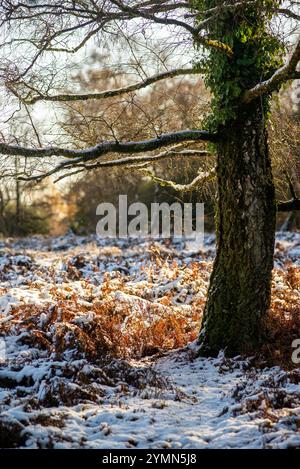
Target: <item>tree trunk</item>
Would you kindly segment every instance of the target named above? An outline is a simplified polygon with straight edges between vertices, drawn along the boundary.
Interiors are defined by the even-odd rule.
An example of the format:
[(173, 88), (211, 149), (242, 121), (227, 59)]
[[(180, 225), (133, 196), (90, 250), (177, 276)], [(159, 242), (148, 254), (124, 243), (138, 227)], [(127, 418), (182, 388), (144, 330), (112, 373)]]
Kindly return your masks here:
[(268, 309), (270, 301), (271, 279), (273, 264), (276, 212), (273, 180), (267, 141), (267, 132), (263, 113), (260, 102), (256, 102), (241, 112), (238, 119), (225, 128), (222, 140), (218, 145), (218, 161), (217, 166), (218, 182), (217, 235), (217, 250), (199, 339), (201, 354), (214, 356), (221, 350), (225, 350), (227, 355), (234, 355), (253, 350), (259, 345), (262, 339), (262, 320)]

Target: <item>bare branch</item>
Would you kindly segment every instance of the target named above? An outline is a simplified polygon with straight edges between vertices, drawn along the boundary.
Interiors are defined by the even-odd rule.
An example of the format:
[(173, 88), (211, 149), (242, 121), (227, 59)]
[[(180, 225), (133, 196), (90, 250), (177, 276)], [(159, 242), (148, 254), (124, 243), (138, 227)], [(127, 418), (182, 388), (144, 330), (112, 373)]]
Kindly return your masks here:
[[(178, 145), (169, 150), (160, 153), (156, 155), (149, 155), (137, 157), (128, 157), (115, 160), (111, 160), (102, 162), (98, 162), (94, 164), (90, 165), (84, 165), (84, 168), (88, 170), (104, 167), (129, 166), (144, 163), (155, 163), (158, 161), (172, 157), (183, 157), (181, 156), (190, 157), (201, 157), (206, 156), (212, 154), (205, 150), (188, 150), (176, 151), (176, 148), (182, 145)], [(78, 163), (77, 167), (81, 166)]]
[(63, 166), (60, 164), (55, 167), (51, 170), (41, 175), (36, 175), (25, 177), (21, 176), (19, 179), (28, 181), (33, 180), (39, 181), (63, 170), (71, 170), (75, 169), (75, 171), (65, 173), (54, 181), (56, 182), (72, 175), (85, 171), (89, 171), (101, 168), (124, 167), (136, 170), (137, 169), (143, 168), (150, 163), (155, 163), (164, 159), (176, 157), (203, 157), (211, 154), (210, 152), (203, 150), (188, 150), (188, 149), (179, 151), (181, 145), (176, 145), (170, 149), (162, 152), (156, 155), (148, 155), (136, 157), (131, 156), (129, 157), (106, 161), (98, 161), (92, 164), (88, 164), (80, 162), (73, 163), (72, 160), (67, 162), (68, 164)]
[(151, 170), (145, 169), (140, 169), (139, 171), (144, 174), (148, 176), (155, 182), (164, 187), (169, 187), (178, 192), (183, 193), (190, 192), (197, 189), (201, 185), (215, 178), (216, 174), (216, 168), (208, 172), (200, 172), (196, 178), (188, 184), (184, 185), (176, 183), (170, 180), (165, 180), (158, 177), (153, 174)]
[(284, 202), (281, 202), (277, 203), (277, 210), (280, 212), (286, 212), (300, 210), (300, 199), (298, 198), (297, 197), (296, 192), (294, 188), (292, 180), (287, 171), (284, 171), (288, 184), (290, 192), (291, 192), (292, 199), (288, 201)]
[[(161, 24), (168, 25), (173, 25), (181, 27), (189, 32), (197, 43), (201, 44), (206, 47), (211, 48), (211, 47), (219, 50), (225, 53), (230, 56), (232, 56), (232, 49), (226, 44), (219, 41), (209, 39), (206, 37), (199, 34), (199, 29), (202, 29), (202, 27), (195, 28), (189, 24), (175, 18), (163, 17), (158, 16), (148, 11), (143, 10), (140, 8), (133, 8), (128, 6), (124, 4), (122, 0), (111, 0), (111, 4), (112, 3), (125, 13), (127, 13), (133, 17), (139, 17), (144, 18), (156, 23)], [(206, 26), (206, 21), (203, 22), (203, 27)]]
[(140, 7), (132, 7), (125, 5), (123, 1), (119, 0), (110, 0), (112, 4), (116, 5), (120, 10), (134, 18), (137, 17), (141, 17), (152, 21), (161, 24), (167, 24), (179, 26), (187, 30), (193, 35), (195, 34), (196, 30), (189, 24), (174, 18), (161, 17), (155, 16), (154, 12), (158, 12), (156, 7), (154, 10), (144, 10)]
[(285, 212), (296, 211), (300, 210), (300, 199), (292, 199), (290, 200), (285, 202), (281, 202), (277, 203), (277, 211), (280, 212)]
[(273, 11), (279, 14), (281, 14), (285, 16), (299, 21), (300, 19), (300, 15), (287, 8), (276, 8), (271, 11)]
[(63, 102), (78, 101), (84, 101), (92, 99), (102, 99), (115, 97), (142, 89), (150, 85), (162, 80), (182, 75), (195, 74), (201, 73), (201, 71), (190, 68), (181, 68), (177, 69), (173, 69), (159, 74), (154, 75), (143, 80), (124, 87), (95, 93), (73, 94), (45, 95), (39, 93), (38, 95), (31, 98), (23, 98), (11, 84), (7, 84), (8, 89), (25, 104), (30, 105), (34, 104), (39, 101)]
[[(209, 141), (213, 142), (217, 141), (217, 135), (203, 130), (184, 130), (182, 131), (174, 132), (163, 134), (157, 137), (148, 140), (127, 142), (109, 141), (105, 141), (93, 147), (82, 149), (70, 149), (63, 147), (30, 148), (17, 145), (11, 145), (4, 143), (0, 143), (0, 153), (4, 155), (11, 155), (28, 157), (33, 158), (45, 158), (55, 156), (62, 156), (68, 158), (73, 158), (73, 162), (90, 161), (98, 158), (109, 153), (127, 154), (142, 153), (148, 151), (153, 151), (162, 147), (182, 142), (193, 141)], [(70, 160), (66, 160), (65, 165), (70, 164)]]
[(289, 59), (286, 64), (275, 72), (271, 78), (257, 85), (253, 88), (245, 92), (243, 98), (243, 103), (248, 103), (257, 98), (263, 94), (272, 92), (281, 84), (294, 78), (298, 75), (298, 72), (296, 71), (297, 65), (300, 59), (300, 39), (299, 39)]
[(297, 198), (296, 192), (291, 178), (287, 171), (284, 171), (287, 181), (291, 195), (294, 200), (298, 199)]

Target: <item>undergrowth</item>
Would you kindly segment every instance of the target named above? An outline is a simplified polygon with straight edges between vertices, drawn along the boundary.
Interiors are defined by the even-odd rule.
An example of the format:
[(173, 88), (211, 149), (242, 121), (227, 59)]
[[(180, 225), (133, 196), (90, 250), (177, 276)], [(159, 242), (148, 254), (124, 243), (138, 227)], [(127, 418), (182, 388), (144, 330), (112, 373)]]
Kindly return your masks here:
[[(93, 360), (105, 355), (125, 359), (149, 356), (185, 346), (196, 339), (198, 335), (205, 301), (205, 294), (197, 295), (197, 290), (206, 288), (212, 266), (211, 262), (192, 263), (180, 268), (175, 261), (169, 263), (157, 253), (152, 255), (151, 261), (147, 269), (147, 281), (129, 282), (127, 276), (119, 272), (105, 274), (100, 296), (96, 297), (90, 292), (87, 281), (85, 302), (67, 284), (63, 289), (54, 285), (50, 288), (55, 304), (38, 305), (28, 304), (13, 307), (10, 313), (13, 319), (0, 323), (0, 335), (20, 335), (19, 343), (43, 349), (58, 358), (71, 353), (73, 357), (81, 357)], [(271, 308), (265, 322), (267, 337), (266, 342), (258, 354), (258, 360), (271, 365), (276, 364), (289, 368), (296, 367), (291, 360), (292, 351), (292, 341), (299, 338), (300, 328), (300, 268), (288, 263), (283, 269), (274, 269)], [(74, 279), (80, 279), (85, 265), (84, 258), (77, 258), (67, 262), (67, 275), (71, 277), (70, 282)]]

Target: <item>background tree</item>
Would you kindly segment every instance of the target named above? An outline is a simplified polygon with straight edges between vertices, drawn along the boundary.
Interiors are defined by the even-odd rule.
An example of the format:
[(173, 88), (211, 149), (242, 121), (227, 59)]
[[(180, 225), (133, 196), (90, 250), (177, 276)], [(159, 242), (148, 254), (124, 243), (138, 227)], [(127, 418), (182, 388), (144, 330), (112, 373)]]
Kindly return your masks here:
[[(3, 76), (8, 90), (27, 106), (43, 101), (65, 103), (121, 97), (164, 79), (187, 74), (203, 73), (212, 97), (212, 113), (205, 121), (203, 130), (196, 128), (159, 134), (145, 135), (142, 140), (122, 141), (117, 131), (111, 140), (102, 139), (94, 147), (70, 149), (67, 145), (36, 148), (0, 143), (0, 150), (3, 155), (21, 156), (38, 160), (58, 159), (58, 163), (50, 170), (38, 169), (29, 179), (37, 180), (59, 172), (69, 173), (106, 167), (139, 165), (173, 156), (190, 157), (191, 153), (182, 147), (182, 143), (205, 141), (214, 144), (217, 157), (216, 169), (218, 186), (217, 223), (217, 250), (200, 337), (200, 349), (202, 354), (216, 354), (224, 347), (229, 355), (244, 352), (263, 342), (263, 319), (269, 306), (276, 216), (276, 210), (288, 210), (299, 209), (300, 203), (290, 183), (292, 199), (280, 204), (276, 202), (274, 184), (268, 147), (267, 125), (272, 93), (278, 91), (285, 82), (300, 77), (297, 68), (300, 57), (300, 42), (297, 36), (299, 18), (297, 1), (255, 0), (204, 0), (184, 1), (88, 0), (45, 3), (41, 1), (23, 2), (4, 0), (1, 5), (1, 17), (4, 30), (9, 29), (9, 37), (4, 41), (3, 50), (11, 49), (11, 54), (3, 67)], [(185, 65), (180, 68), (166, 70), (167, 59), (162, 60), (162, 49), (158, 54), (164, 69), (148, 77), (139, 60), (135, 60), (136, 70), (141, 76), (139, 81), (131, 85), (93, 93), (63, 93), (60, 66), (45, 57), (55, 53), (70, 54), (78, 52), (92, 37), (104, 41), (109, 37), (117, 38), (122, 36), (129, 47), (124, 56), (135, 55), (134, 45), (141, 34), (149, 43), (153, 34), (160, 34), (168, 46), (168, 54), (174, 53), (173, 63), (178, 60), (177, 51), (189, 58), (192, 47), (198, 52), (193, 67)], [(131, 156), (121, 158), (105, 159), (110, 154)], [(158, 154), (145, 154), (163, 148)], [(283, 18), (288, 18), (291, 22), (283, 24)], [(74, 45), (74, 37), (81, 39)], [(207, 174), (203, 174), (203, 181), (207, 181)], [(290, 33), (291, 41), (284, 40)], [(198, 175), (192, 186), (200, 180)], [(133, 156), (139, 152), (144, 156)], [(296, 42), (292, 49), (291, 42)]]
[[(54, 234), (60, 231), (61, 227), (56, 223), (61, 216), (56, 213), (62, 198), (57, 189), (51, 181), (47, 180), (38, 185), (19, 179), (20, 175), (31, 174), (30, 164), (24, 167), (23, 157), (3, 157), (0, 162), (0, 232), (2, 236), (24, 236), (36, 234), (48, 234), (50, 230)], [(31, 144), (35, 139), (32, 135), (32, 123), (27, 121), (26, 116), (21, 111), (17, 117), (9, 121), (9, 129), (13, 141), (17, 144), (22, 141)]]
[[(112, 98), (100, 101), (92, 100), (70, 103), (66, 111), (61, 125), (74, 143), (83, 146), (95, 146), (100, 134), (108, 140), (113, 138), (114, 134), (120, 139), (142, 139), (154, 133), (160, 134), (172, 130), (197, 127), (201, 116), (208, 112), (210, 97), (204, 86), (203, 81), (192, 76), (188, 78), (178, 77), (156, 83), (139, 95), (131, 93), (121, 99)], [(184, 186), (189, 183), (198, 172), (211, 171), (215, 164), (215, 156), (205, 149), (201, 142), (198, 146), (198, 153), (194, 156), (193, 150), (183, 166), (181, 155), (164, 159), (147, 168), (147, 172), (134, 170), (124, 172), (124, 168), (112, 167), (96, 169), (88, 172), (84, 171), (72, 177), (65, 200), (70, 200), (77, 208), (71, 221), (72, 229), (78, 232), (94, 232), (97, 221), (96, 208), (100, 202), (111, 202), (118, 208), (118, 194), (127, 194), (128, 204), (138, 201), (150, 206), (152, 202), (195, 202), (200, 199), (206, 202), (206, 229), (213, 229), (213, 201), (215, 197), (215, 184), (213, 179), (210, 184), (200, 184), (191, 191), (179, 192), (171, 187), (160, 185), (154, 178), (163, 178), (172, 179)], [(101, 68), (102, 56), (94, 58), (89, 72), (80, 72), (75, 79), (82, 90), (91, 91), (111, 87), (111, 70)], [(124, 75), (113, 76), (115, 89), (124, 86)], [(188, 149), (189, 143), (181, 147)], [(194, 99), (200, 95), (201, 99)]]

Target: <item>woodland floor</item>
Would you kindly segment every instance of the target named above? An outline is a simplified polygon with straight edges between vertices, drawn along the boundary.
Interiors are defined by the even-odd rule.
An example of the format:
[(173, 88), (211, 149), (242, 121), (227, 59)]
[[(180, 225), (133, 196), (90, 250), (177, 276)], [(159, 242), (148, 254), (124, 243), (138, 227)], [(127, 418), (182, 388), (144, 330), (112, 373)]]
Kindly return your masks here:
[(277, 238), (270, 325), (276, 341), (255, 357), (227, 359), (221, 354), (215, 359), (196, 358), (196, 344), (214, 252), (214, 237), (207, 235), (204, 247), (199, 253), (194, 245), (149, 242), (99, 241), (94, 236), (82, 237), (71, 235), (58, 238), (33, 237), (21, 240), (8, 240), (0, 242), (0, 338), (6, 349), (6, 359), (0, 363), (0, 447), (61, 448), (300, 448), (300, 370), (288, 360), (293, 351), (291, 344), (294, 337), (300, 337), (300, 233), (278, 233)]

